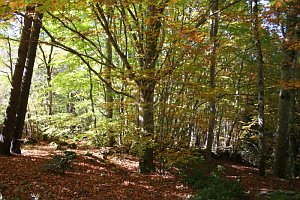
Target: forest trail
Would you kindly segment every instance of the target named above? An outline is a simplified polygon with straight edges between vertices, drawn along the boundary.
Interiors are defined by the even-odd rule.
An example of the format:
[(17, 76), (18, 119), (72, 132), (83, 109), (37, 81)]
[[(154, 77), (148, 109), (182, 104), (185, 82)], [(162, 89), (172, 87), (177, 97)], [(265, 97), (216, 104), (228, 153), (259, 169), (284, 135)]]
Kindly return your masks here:
[[(110, 156), (106, 159), (102, 159), (98, 149), (91, 149), (71, 150), (76, 152), (77, 156), (72, 163), (72, 168), (68, 170), (62, 175), (54, 173), (44, 172), (41, 167), (56, 154), (62, 153), (46, 143), (41, 145), (35, 146), (23, 150), (23, 155), (10, 157), (0, 156), (0, 192), (5, 199), (22, 199), (20, 200), (32, 199), (36, 196), (43, 200), (52, 199), (73, 199), (108, 200), (112, 199), (116, 200), (121, 199), (136, 200), (140, 199), (147, 200), (173, 200), (188, 199), (193, 193), (192, 189), (182, 185), (176, 177), (170, 174), (162, 175), (157, 174), (147, 175), (137, 174), (138, 162), (137, 158), (124, 154), (119, 154)], [(267, 175), (267, 178), (259, 177), (257, 169), (253, 167), (249, 167), (238, 164), (228, 160), (215, 161), (224, 167), (223, 175), (230, 179), (239, 179), (247, 192), (251, 194), (257, 194), (275, 190), (294, 191), (299, 191), (300, 185), (300, 180), (283, 180)]]

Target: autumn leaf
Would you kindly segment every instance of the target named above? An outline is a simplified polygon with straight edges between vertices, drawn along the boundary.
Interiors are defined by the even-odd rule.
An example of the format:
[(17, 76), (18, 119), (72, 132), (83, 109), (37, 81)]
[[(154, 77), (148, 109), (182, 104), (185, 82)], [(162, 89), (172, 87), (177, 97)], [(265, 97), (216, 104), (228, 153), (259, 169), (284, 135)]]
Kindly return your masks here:
[(278, 0), (275, 4), (276, 9), (277, 8), (280, 8), (282, 6), (282, 2), (278, 2)]

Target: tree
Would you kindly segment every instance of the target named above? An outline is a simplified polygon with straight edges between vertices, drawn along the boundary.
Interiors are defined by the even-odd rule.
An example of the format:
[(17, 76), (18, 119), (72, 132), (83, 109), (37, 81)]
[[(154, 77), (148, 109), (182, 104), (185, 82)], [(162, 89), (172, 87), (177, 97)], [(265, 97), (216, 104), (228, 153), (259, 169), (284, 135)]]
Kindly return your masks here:
[(142, 137), (147, 141), (142, 154), (139, 164), (140, 169), (141, 173), (149, 173), (155, 171), (154, 158), (152, 143), (154, 131), (154, 95), (156, 82), (155, 77), (155, 70), (160, 53), (158, 48), (158, 43), (161, 32), (161, 16), (165, 8), (166, 4), (164, 1), (160, 3), (157, 0), (147, 4), (147, 10), (146, 15), (147, 23), (145, 27), (145, 47), (143, 50), (144, 56), (141, 61), (140, 66), (142, 71), (146, 72), (146, 77), (145, 75), (141, 77), (136, 81), (139, 88), (139, 119), (140, 126), (141, 124)]
[(30, 36), (32, 23), (32, 17), (33, 7), (26, 7), (26, 11), (24, 17), (24, 25), (22, 29), (21, 37), (19, 46), (17, 64), (16, 62), (14, 73), (12, 79), (12, 87), (8, 106), (6, 110), (6, 116), (4, 121), (4, 125), (2, 133), (0, 136), (0, 154), (6, 155), (10, 155), (11, 143), (12, 139), (16, 120), (16, 116), (17, 110), (19, 104), (21, 87), (22, 78), (29, 45)]
[(20, 143), (22, 136), (25, 118), (27, 110), (27, 107), (31, 84), (34, 65), (35, 61), (38, 42), (40, 31), (42, 24), (42, 19), (43, 15), (39, 13), (37, 13), (34, 17), (33, 22), (32, 29), (30, 37), (29, 47), (27, 55), (27, 59), (25, 67), (25, 71), (21, 87), (20, 100), (17, 111), (16, 123), (15, 124), (13, 141), (12, 146), (12, 152), (19, 154), (21, 154)]
[[(141, 3), (140, 8), (146, 7), (141, 14), (132, 11), (136, 8), (134, 4), (121, 3), (116, 5), (123, 19), (122, 23), (126, 24), (125, 31), (131, 29), (130, 37), (125, 33), (126, 41), (130, 38), (133, 45), (133, 53), (140, 57), (132, 62), (127, 57), (128, 43), (124, 49), (121, 48), (120, 44), (122, 44), (115, 35), (113, 28), (109, 26), (108, 16), (111, 11), (105, 8), (104, 4), (97, 3), (91, 5), (93, 13), (105, 32), (106, 36), (125, 67), (130, 79), (136, 83), (139, 95), (137, 99), (139, 112), (139, 123), (141, 132), (140, 136), (145, 143), (141, 146), (140, 172), (147, 173), (155, 171), (153, 150), (154, 124), (154, 95), (156, 82), (155, 78), (157, 74), (156, 68), (158, 59), (161, 53), (159, 42), (161, 35), (161, 22), (164, 10), (167, 5), (167, 1), (156, 1), (148, 3)], [(117, 91), (113, 89), (109, 82), (93, 69), (90, 64), (85, 60), (88, 58), (93, 60), (93, 61), (111, 68), (117, 69), (111, 62), (109, 66), (99, 60), (103, 59), (109, 62), (107, 57), (99, 50), (98, 45), (77, 29), (68, 25), (60, 18), (50, 13), (52, 17), (60, 22), (63, 26), (73, 33), (79, 36), (96, 50), (96, 52), (100, 54), (100, 59), (97, 60), (88, 55), (84, 55), (75, 50), (68, 47), (60, 43), (55, 42), (60, 46), (79, 56), (82, 61), (111, 89), (116, 93)], [(136, 30), (132, 30), (132, 27), (136, 27)], [(56, 39), (51, 35), (53, 41)], [(108, 3), (108, 7), (113, 6)], [(70, 20), (66, 16), (66, 20)]]
[[(209, 82), (211, 90), (214, 91), (216, 83), (215, 84), (216, 68), (216, 58), (217, 54), (216, 53), (218, 41), (217, 37), (219, 25), (219, 18), (218, 7), (219, 5), (218, 0), (211, 0), (210, 3), (210, 11), (211, 15), (210, 24), (210, 37), (211, 45), (209, 62), (210, 70), (210, 78)], [(207, 139), (206, 156), (206, 160), (210, 165), (211, 161), (211, 153), (214, 136), (214, 130), (216, 122), (216, 98), (214, 97), (213, 96), (209, 102), (210, 113), (209, 116), (208, 134)]]
[(52, 45), (50, 45), (50, 51), (47, 60), (47, 57), (43, 48), (42, 49), (42, 45), (39, 45), (39, 48), (42, 53), (42, 59), (44, 64), (46, 68), (46, 72), (47, 78), (46, 78), (48, 90), (48, 97), (46, 102), (47, 112), (50, 115), (54, 114), (53, 113), (53, 99), (52, 82), (51, 84), (52, 77), (53, 67), (51, 64), (53, 57), (53, 52), (54, 46)]
[(265, 124), (264, 107), (265, 103), (264, 98), (264, 67), (263, 54), (261, 45), (260, 32), (259, 33), (260, 25), (260, 20), (258, 16), (259, 11), (258, 8), (258, 0), (254, 0), (253, 3), (253, 17), (254, 15), (253, 24), (253, 33), (256, 49), (257, 70), (258, 84), (257, 83), (258, 91), (258, 134), (259, 140), (258, 145), (259, 159), (258, 163), (259, 173), (262, 176), (266, 175), (265, 174), (265, 147), (264, 130)]
[[(105, 78), (108, 84), (105, 84), (105, 102), (107, 103), (106, 108), (106, 117), (109, 122), (112, 122), (113, 118), (113, 110), (112, 105), (114, 100), (113, 95), (112, 87), (111, 68), (112, 68), (111, 63), (113, 62), (113, 58), (112, 46), (110, 41), (108, 37), (106, 40), (106, 44), (107, 58), (106, 62), (105, 71), (104, 69)], [(111, 147), (115, 144), (115, 137), (113, 132), (109, 129), (107, 132), (108, 136), (108, 146)], [(113, 9), (109, 8), (108, 18), (108, 22), (109, 26), (112, 26), (112, 10)]]
[(274, 166), (274, 174), (281, 178), (286, 178), (286, 173), (288, 145), (289, 128), (291, 97), (291, 93), (290, 89), (286, 84), (291, 80), (292, 76), (292, 67), (294, 62), (296, 61), (295, 56), (296, 54), (294, 48), (291, 46), (295, 40), (296, 33), (296, 29), (298, 18), (296, 10), (296, 2), (292, 1), (285, 4), (286, 13), (285, 11), (286, 18), (285, 21), (286, 21), (285, 30), (283, 33), (284, 37), (283, 46), (283, 50), (284, 58), (281, 69), (281, 86), (279, 95), (278, 116), (278, 121), (276, 137), (275, 161)]

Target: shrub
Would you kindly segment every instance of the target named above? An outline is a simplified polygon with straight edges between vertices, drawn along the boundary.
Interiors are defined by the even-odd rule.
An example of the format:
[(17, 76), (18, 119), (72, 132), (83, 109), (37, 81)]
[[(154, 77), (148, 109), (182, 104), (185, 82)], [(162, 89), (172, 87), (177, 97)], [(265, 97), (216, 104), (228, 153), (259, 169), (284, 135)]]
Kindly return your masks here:
[(192, 199), (193, 200), (228, 200), (243, 199), (244, 194), (243, 194), (241, 186), (238, 182), (234, 181), (227, 180), (222, 178), (216, 177), (211, 176), (208, 180), (206, 186), (201, 189), (199, 189), (197, 193)]
[(183, 157), (178, 157), (180, 158), (176, 160), (173, 165), (177, 168), (179, 169), (179, 176), (181, 180), (184, 184), (192, 186), (195, 189), (201, 188), (205, 186), (208, 178), (205, 168), (203, 168), (203, 162), (204, 160), (202, 156), (199, 156), (190, 155)]
[(76, 153), (71, 151), (66, 151), (65, 150), (64, 155), (56, 155), (43, 166), (43, 170), (46, 172), (62, 174), (66, 173), (65, 172), (65, 170), (70, 169), (71, 165), (71, 163), (76, 157)]
[(182, 182), (188, 185), (197, 190), (197, 192), (195, 196), (190, 199), (193, 200), (228, 200), (241, 199), (244, 195), (242, 188), (239, 182), (228, 180), (221, 177), (221, 174), (224, 169), (224, 167), (220, 165), (217, 166), (217, 169), (210, 174), (206, 173), (208, 172), (204, 166), (202, 157), (195, 158), (197, 157), (189, 157), (179, 162), (177, 165), (179, 169), (179, 175)]

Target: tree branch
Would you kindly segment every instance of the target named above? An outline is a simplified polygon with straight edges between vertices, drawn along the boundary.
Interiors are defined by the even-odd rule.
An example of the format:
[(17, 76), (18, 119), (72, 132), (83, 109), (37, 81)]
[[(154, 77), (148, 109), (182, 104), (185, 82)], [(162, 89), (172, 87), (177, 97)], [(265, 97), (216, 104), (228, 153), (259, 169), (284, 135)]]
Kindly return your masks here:
[(43, 26), (42, 28), (51, 39), (52, 42), (60, 47), (64, 50), (69, 52), (79, 57), (83, 63), (85, 63), (88, 68), (105, 84), (111, 89), (114, 93), (123, 95), (129, 97), (133, 99), (135, 99), (135, 97), (127, 93), (115, 90), (98, 72), (92, 68), (90, 64), (84, 57), (84, 55), (83, 55), (77, 51), (57, 41), (53, 35)]

